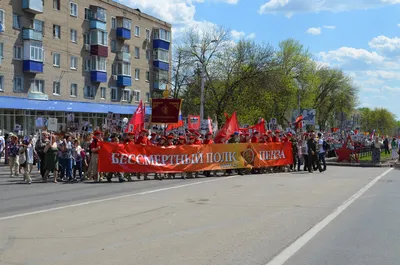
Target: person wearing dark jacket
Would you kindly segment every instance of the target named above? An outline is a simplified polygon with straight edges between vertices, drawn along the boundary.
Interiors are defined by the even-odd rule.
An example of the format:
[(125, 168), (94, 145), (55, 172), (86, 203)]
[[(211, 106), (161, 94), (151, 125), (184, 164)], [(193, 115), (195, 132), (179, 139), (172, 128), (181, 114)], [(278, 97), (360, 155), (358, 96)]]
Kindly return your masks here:
[(308, 153), (308, 170), (311, 174), (313, 171), (313, 165), (316, 164), (320, 172), (324, 171), (322, 170), (320, 162), (318, 158), (318, 149), (317, 151), (318, 146), (317, 142), (315, 139), (315, 133), (313, 132), (311, 132), (310, 137), (307, 141)]

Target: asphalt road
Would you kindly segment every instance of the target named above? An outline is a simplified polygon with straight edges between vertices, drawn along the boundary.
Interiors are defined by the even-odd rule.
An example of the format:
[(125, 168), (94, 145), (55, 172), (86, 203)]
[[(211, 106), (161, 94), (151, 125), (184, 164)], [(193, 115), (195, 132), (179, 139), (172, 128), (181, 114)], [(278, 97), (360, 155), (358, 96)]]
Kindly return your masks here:
[[(0, 168), (0, 264), (26, 264), (145, 265), (163, 264), (186, 265), (224, 264), (228, 265), (267, 264), (279, 265), (278, 258), (285, 254), (288, 246), (293, 252), (284, 259), (286, 265), (357, 264), (400, 264), (400, 256), (396, 250), (400, 242), (398, 223), (400, 212), (397, 206), (400, 202), (396, 192), (399, 188), (398, 170), (389, 172), (357, 198), (353, 195), (385, 172), (388, 168), (351, 168), (331, 167), (322, 174), (287, 173), (190, 180), (140, 181), (129, 183), (96, 184), (88, 183), (67, 184), (37, 183), (30, 185), (18, 184), (17, 179), (10, 179), (4, 168)], [(308, 236), (308, 232), (353, 196), (353, 202), (318, 232), (300, 244), (295, 242)]]

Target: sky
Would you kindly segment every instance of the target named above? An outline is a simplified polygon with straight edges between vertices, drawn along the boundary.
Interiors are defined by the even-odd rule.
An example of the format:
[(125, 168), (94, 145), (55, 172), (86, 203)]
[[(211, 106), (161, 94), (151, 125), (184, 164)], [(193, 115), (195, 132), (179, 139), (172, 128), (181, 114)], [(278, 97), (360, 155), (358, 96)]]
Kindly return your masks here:
[(280, 41), (290, 38), (297, 39), (307, 48), (315, 60), (327, 66), (340, 68), (351, 77), (359, 89), (358, 103), (360, 107), (383, 107), (388, 109), (400, 118), (400, 86), (400, 0), (117, 0), (120, 2), (171, 23), (173, 27), (173, 38), (177, 36), (187, 28), (194, 27), (205, 29), (214, 25), (222, 25), (230, 29), (233, 39), (247, 38), (259, 43), (268, 43), (276, 47)]

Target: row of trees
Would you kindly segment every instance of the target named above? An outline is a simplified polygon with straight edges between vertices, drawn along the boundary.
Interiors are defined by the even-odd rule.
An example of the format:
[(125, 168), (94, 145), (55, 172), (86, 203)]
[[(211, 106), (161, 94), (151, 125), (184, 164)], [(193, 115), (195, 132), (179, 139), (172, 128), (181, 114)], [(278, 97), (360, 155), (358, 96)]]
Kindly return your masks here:
[(397, 122), (394, 114), (383, 108), (369, 109), (371, 108), (359, 108), (358, 111), (360, 118), (360, 130), (367, 132), (371, 132), (375, 129), (377, 133), (388, 135), (396, 135), (398, 134), (397, 130), (400, 126), (399, 122)]
[(300, 109), (312, 108), (317, 110), (317, 123), (323, 128), (334, 127), (336, 122), (335, 115), (352, 113), (357, 103), (357, 88), (353, 83), (350, 77), (346, 76), (341, 70), (319, 65), (313, 59), (308, 50), (296, 40), (290, 39), (281, 42), (276, 50), (268, 44), (257, 44), (245, 38), (237, 42), (232, 41), (229, 31), (222, 27), (216, 27), (207, 31), (192, 29), (185, 34), (182, 41), (174, 46), (172, 81), (171, 87), (174, 97), (183, 98), (182, 114), (196, 114), (200, 111), (202, 75), (205, 89), (205, 117), (209, 116), (218, 120), (219, 124), (224, 121), (224, 112), (231, 113), (236, 110), (240, 123), (253, 124), (261, 117), (268, 119), (274, 117), (278, 119), (279, 123), (285, 125), (291, 121), (293, 111)]

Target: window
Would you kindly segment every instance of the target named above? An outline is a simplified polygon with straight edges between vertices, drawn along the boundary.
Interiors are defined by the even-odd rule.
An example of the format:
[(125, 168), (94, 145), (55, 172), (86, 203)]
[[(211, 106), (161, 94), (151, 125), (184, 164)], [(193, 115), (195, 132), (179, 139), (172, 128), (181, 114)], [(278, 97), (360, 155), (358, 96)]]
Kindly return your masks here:
[(122, 18), (119, 22), (117, 26), (120, 27), (131, 30), (131, 24), (132, 24), (130, 19), (124, 18)]
[(168, 72), (169, 71), (160, 70), (158, 70), (154, 72), (154, 82), (157, 83), (163, 83), (167, 84), (169, 79)]
[(70, 2), (70, 15), (76, 17), (77, 17), (78, 13), (78, 5), (76, 3)]
[(13, 14), (13, 28), (16, 29), (20, 29), (21, 27), (20, 20), (20, 16), (16, 14)]
[(118, 99), (118, 92), (117, 88), (113, 87), (111, 89), (111, 100), (113, 101), (117, 101)]
[(135, 47), (135, 58), (138, 59), (140, 58), (140, 51), (139, 47)]
[(34, 79), (33, 81), (32, 79), (31, 86), (31, 92), (34, 93), (44, 93), (44, 80), (40, 80)]
[(150, 93), (148, 92), (146, 92), (146, 102), (150, 102)]
[(139, 102), (140, 100), (140, 91), (135, 90), (134, 93), (134, 98), (135, 102)]
[(91, 63), (90, 59), (85, 59), (84, 62), (84, 69), (87, 73), (88, 72), (91, 70)]
[(154, 49), (154, 60), (156, 60), (163, 61), (168, 63), (169, 61), (169, 51), (164, 50), (160, 49), (156, 49), (155, 51)]
[(53, 66), (56, 67), (60, 67), (60, 53), (53, 53)]
[(16, 92), (23, 92), (23, 77), (17, 76), (15, 76), (13, 82), (14, 82), (13, 87), (13, 91)]
[(22, 60), (22, 47), (20, 46), (15, 45), (13, 51), (13, 58), (16, 60)]
[(90, 20), (91, 18), (91, 10), (89, 8), (85, 8), (84, 11), (84, 19), (86, 20)]
[(112, 29), (116, 29), (117, 27), (117, 22), (116, 17), (111, 17), (111, 27)]
[(35, 19), (32, 22), (32, 27), (35, 31), (42, 32), (43, 34), (44, 30), (43, 32), (44, 26), (44, 21), (39, 20)]
[(110, 74), (114, 75), (117, 75), (117, 65), (116, 64), (112, 64), (112, 73)]
[(150, 60), (150, 50), (146, 50), (146, 59), (149, 60)]
[(136, 67), (135, 72), (135, 80), (139, 80), (140, 74), (140, 69), (137, 69)]
[(53, 95), (60, 95), (60, 82), (57, 81), (53, 81)]
[(30, 57), (29, 55), (30, 60), (36, 61), (43, 62), (44, 55), (44, 51), (42, 42), (30, 42)]
[(85, 86), (84, 90), (84, 94), (86, 98), (94, 98), (95, 96), (95, 87), (93, 86), (87, 85), (89, 86)]
[(105, 57), (93, 56), (92, 57), (91, 61), (92, 65), (91, 70), (94, 71), (99, 71), (106, 72), (106, 59)]
[(136, 37), (140, 37), (140, 27), (139, 26), (135, 26), (135, 30), (134, 33)]
[(116, 41), (115, 40), (111, 40), (111, 44), (110, 42), (111, 48), (111, 52), (116, 52)]
[(73, 97), (77, 97), (77, 92), (78, 88), (77, 84), (73, 83), (72, 85), (71, 83), (70, 92), (70, 96)]
[(93, 19), (101, 21), (106, 23), (107, 21), (106, 10), (103, 8), (99, 7), (95, 6), (97, 7), (93, 7), (92, 11), (92, 15), (91, 13)]
[(71, 56), (70, 59), (70, 69), (76, 70), (77, 69), (78, 59), (76, 56)]
[(101, 87), (100, 89), (101, 95), (101, 99), (105, 99), (106, 97), (106, 87)]
[(3, 32), (5, 29), (5, 14), (4, 10), (0, 9), (0, 32)]
[(121, 48), (121, 52), (129, 53), (130, 51), (130, 46), (126, 44), (124, 44)]
[(86, 33), (84, 33), (83, 36), (84, 45), (89, 45), (90, 43), (89, 35)]
[(130, 63), (122, 62), (118, 62), (117, 67), (118, 65), (117, 73), (118, 75), (131, 76), (131, 65)]
[(4, 76), (0, 75), (0, 91), (4, 91)]
[(77, 41), (77, 31), (73, 29), (71, 29), (70, 32), (70, 41), (74, 43), (78, 42)]
[(3, 42), (0, 42), (0, 58), (3, 58), (3, 50), (4, 46)]
[(148, 82), (150, 79), (150, 72), (148, 71), (146, 71), (146, 81)]
[(170, 42), (171, 35), (170, 31), (168, 31), (164, 29), (157, 29), (159, 30), (154, 30), (154, 39), (160, 39), (165, 41)]
[(53, 0), (53, 7), (54, 9), (59, 11), (60, 9), (60, 0)]
[(59, 25), (53, 25), (53, 37), (59, 39), (61, 38), (61, 29)]
[(90, 41), (92, 45), (98, 45), (107, 46), (108, 44), (108, 33), (104, 31), (98, 30), (94, 30), (90, 31)]
[(130, 101), (130, 91), (131, 93), (130, 89), (125, 89), (123, 90), (122, 99), (120, 100), (125, 101)]
[(146, 29), (146, 39), (149, 40), (150, 40), (150, 30), (148, 29)]

